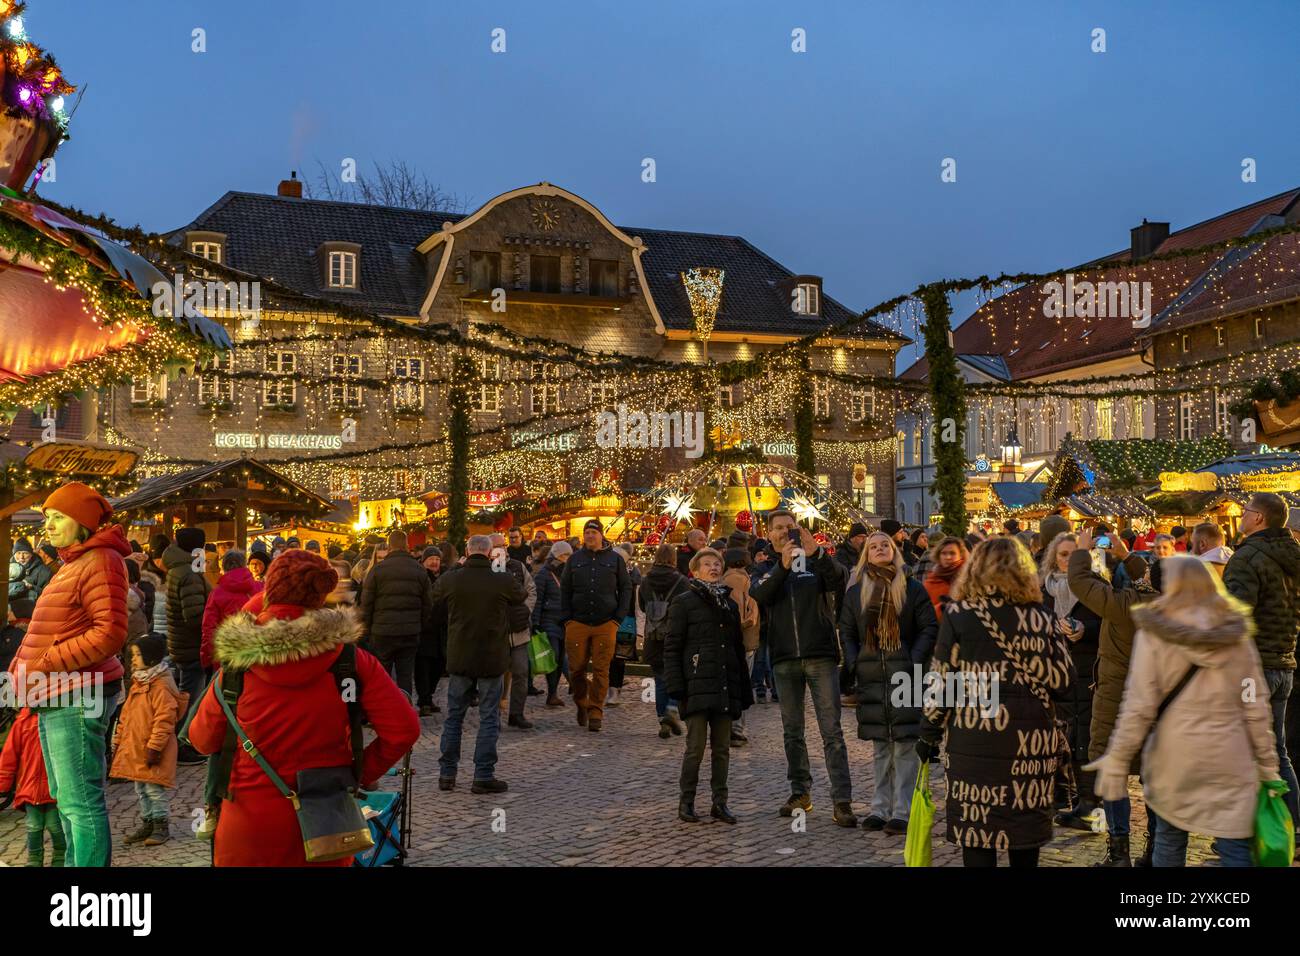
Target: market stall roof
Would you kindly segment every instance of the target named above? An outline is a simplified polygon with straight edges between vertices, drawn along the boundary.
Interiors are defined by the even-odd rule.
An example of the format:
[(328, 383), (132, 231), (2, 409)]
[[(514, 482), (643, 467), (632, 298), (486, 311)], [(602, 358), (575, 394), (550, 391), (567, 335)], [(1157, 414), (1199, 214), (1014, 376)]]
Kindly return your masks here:
[[(170, 283), (163, 273), (142, 257), (92, 229), (31, 200), (0, 194), (0, 223), (16, 240), (0, 244), (0, 382), (17, 381), (26, 382), (108, 353), (143, 343), (153, 330), (127, 321), (108, 328), (81, 290), (71, 286), (62, 289), (49, 279), (49, 270), (25, 251), (15, 237), (36, 235), (87, 261), (95, 271), (131, 287), (145, 300), (152, 300), (154, 283)], [(198, 314), (186, 317), (184, 308), (171, 320), (200, 341), (224, 350), (232, 347), (229, 335), (221, 324)]]
[(1220, 476), (1255, 473), (1263, 471), (1300, 470), (1300, 453), (1294, 452), (1279, 451), (1256, 454), (1240, 455), (1224, 458), (1197, 469), (1198, 472), (1210, 472)]
[(116, 512), (146, 512), (191, 502), (225, 505), (240, 502), (248, 508), (265, 513), (296, 514), (312, 517), (323, 517), (335, 511), (334, 505), (266, 465), (251, 458), (239, 458), (207, 465), (146, 480), (136, 492), (112, 502)]
[(1077, 494), (1065, 497), (1062, 501), (1080, 514), (1089, 518), (1116, 517), (1131, 518), (1135, 517), (1150, 518), (1155, 516), (1155, 512), (1140, 498), (1132, 495)]
[(1230, 497), (1225, 491), (1193, 491), (1169, 492), (1161, 491), (1147, 496), (1146, 503), (1157, 515), (1191, 516), (1204, 514), (1215, 508), (1226, 498)]
[(1033, 482), (991, 482), (991, 490), (1003, 504), (1009, 509), (1027, 508), (1044, 504), (1043, 494), (1047, 487), (1047, 483)]

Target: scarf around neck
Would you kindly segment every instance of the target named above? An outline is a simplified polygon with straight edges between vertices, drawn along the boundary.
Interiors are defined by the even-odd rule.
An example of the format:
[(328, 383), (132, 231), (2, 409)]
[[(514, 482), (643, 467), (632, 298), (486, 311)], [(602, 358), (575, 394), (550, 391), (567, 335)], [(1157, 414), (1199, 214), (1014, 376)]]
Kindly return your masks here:
[(901, 644), (900, 630), (897, 612), (892, 599), (891, 587), (895, 574), (893, 566), (883, 567), (868, 563), (864, 566), (865, 575), (859, 586), (869, 589), (865, 611), (866, 628), (865, 635), (865, 647), (873, 653), (879, 650), (888, 654), (898, 650)]
[(926, 580), (942, 581), (950, 585), (955, 579), (962, 569), (964, 562), (959, 562), (946, 569), (938, 564), (933, 564)]
[(165, 660), (150, 667), (137, 670), (132, 674), (132, 679), (140, 683), (148, 683), (167, 669), (167, 664)]
[(1059, 618), (1064, 618), (1068, 615), (1078, 601), (1069, 587), (1067, 574), (1057, 571), (1051, 571), (1044, 579), (1043, 587), (1053, 599), (1055, 615)]

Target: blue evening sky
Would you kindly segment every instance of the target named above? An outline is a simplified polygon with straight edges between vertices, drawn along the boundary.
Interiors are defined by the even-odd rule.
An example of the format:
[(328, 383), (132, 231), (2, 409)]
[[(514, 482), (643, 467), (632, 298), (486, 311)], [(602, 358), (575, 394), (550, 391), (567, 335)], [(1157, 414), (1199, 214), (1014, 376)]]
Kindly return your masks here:
[[(365, 172), (375, 161), (404, 160), (473, 207), (505, 190), (546, 179), (589, 199), (619, 224), (741, 234), (796, 271), (823, 274), (827, 291), (856, 310), (935, 278), (1061, 266), (1123, 247), (1142, 216), (1182, 226), (1300, 184), (1300, 131), (1285, 108), (1295, 90), (1294, 50), (1300, 4), (1288, 2), (805, 2), (695, 0), (520, 2), (469, 0), (223, 0), (30, 0), (25, 24), (32, 38), (55, 54), (71, 81), (87, 88), (47, 196), (154, 230), (180, 226), (229, 189), (270, 192), (292, 167), (308, 179), (352, 156)], [(957, 160), (957, 183), (940, 182), (940, 163)], [(1257, 160), (1258, 182), (1241, 182), (1244, 157)], [(206, 29), (207, 53), (190, 51), (195, 27)], [(805, 29), (807, 53), (791, 52), (793, 29)], [(1106, 53), (1090, 52), (1096, 27), (1106, 29)], [(491, 52), (491, 32), (506, 30), (506, 53)], [(657, 182), (641, 182), (645, 157), (656, 160)]]

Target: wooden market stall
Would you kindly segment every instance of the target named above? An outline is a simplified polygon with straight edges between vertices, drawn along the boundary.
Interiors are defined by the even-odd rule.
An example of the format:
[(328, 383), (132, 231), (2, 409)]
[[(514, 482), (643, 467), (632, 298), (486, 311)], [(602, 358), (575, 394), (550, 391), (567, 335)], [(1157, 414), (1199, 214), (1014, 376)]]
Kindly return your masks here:
[(332, 514), (336, 506), (259, 461), (241, 457), (147, 480), (133, 493), (113, 502), (115, 512), (130, 519), (132, 528), (147, 536), (160, 532), (172, 537), (174, 525), (203, 527), (208, 541), (233, 540), (239, 548), (247, 548), (251, 526), (254, 534), (261, 534), (264, 528), (291, 528)]
[(1220, 525), (1229, 541), (1235, 538), (1244, 507), (1251, 495), (1258, 492), (1276, 493), (1286, 501), (1293, 514), (1300, 512), (1300, 452), (1266, 452), (1262, 453), (1229, 456), (1192, 471), (1161, 473), (1159, 487), (1146, 496), (1146, 503), (1156, 512), (1161, 530), (1178, 523), (1189, 528), (1198, 523), (1207, 521)]

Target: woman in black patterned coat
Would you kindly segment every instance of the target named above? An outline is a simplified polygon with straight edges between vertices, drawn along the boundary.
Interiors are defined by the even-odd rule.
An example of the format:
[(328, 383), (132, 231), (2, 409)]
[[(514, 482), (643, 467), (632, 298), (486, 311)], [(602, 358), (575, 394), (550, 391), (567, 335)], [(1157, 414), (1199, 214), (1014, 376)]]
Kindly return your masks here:
[(926, 760), (946, 735), (947, 840), (962, 848), (965, 866), (996, 866), (998, 852), (1007, 852), (1012, 866), (1036, 866), (1039, 848), (1051, 839), (1055, 776), (1060, 756), (1068, 745), (1057, 724), (1056, 702), (1067, 697), (1076, 677), (1064, 636), (1054, 616), (1044, 608), (1030, 552), (1013, 538), (992, 538), (977, 545), (954, 587), (940, 627), (933, 666), (945, 679), (942, 703), (926, 707), (918, 753)]

